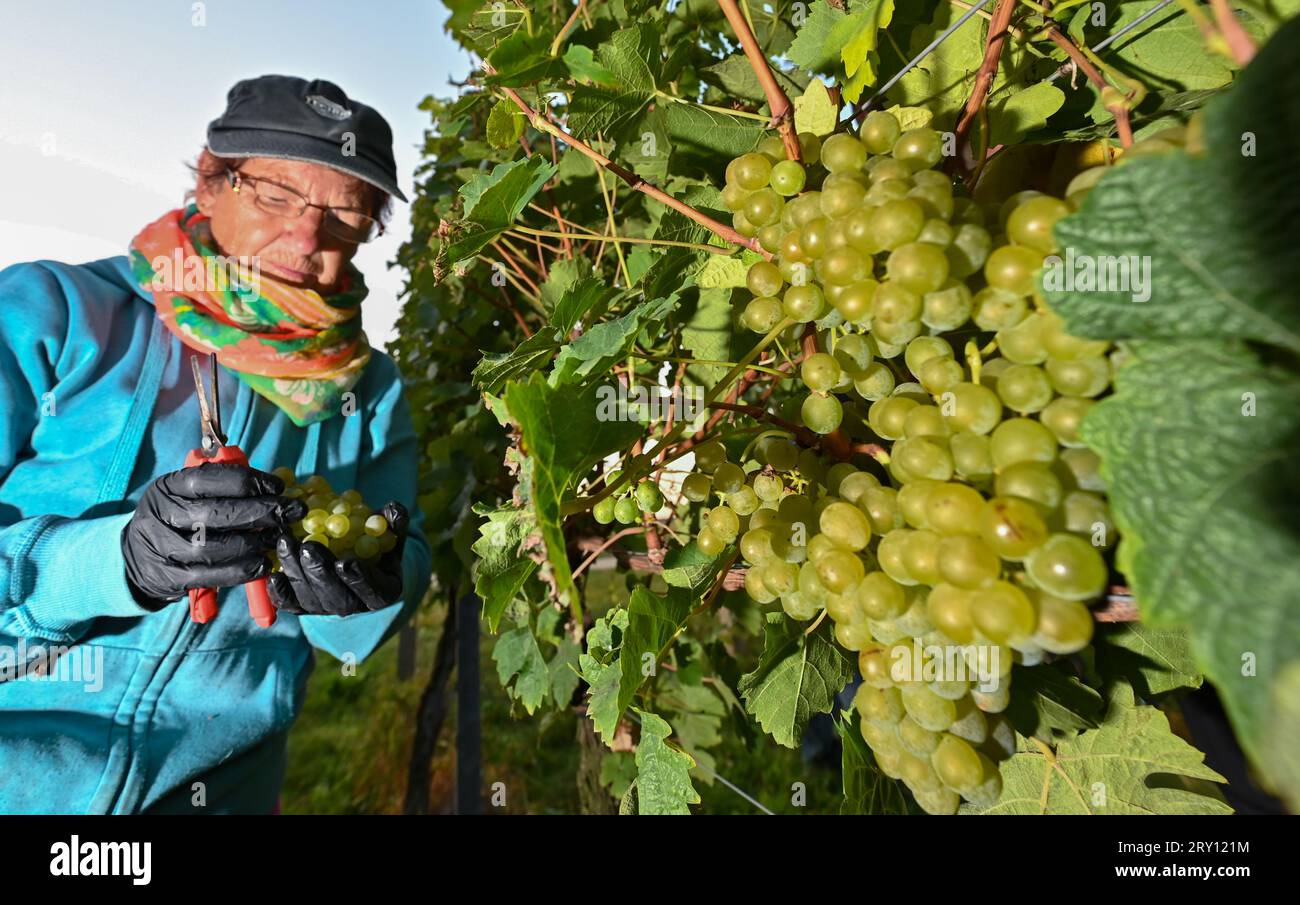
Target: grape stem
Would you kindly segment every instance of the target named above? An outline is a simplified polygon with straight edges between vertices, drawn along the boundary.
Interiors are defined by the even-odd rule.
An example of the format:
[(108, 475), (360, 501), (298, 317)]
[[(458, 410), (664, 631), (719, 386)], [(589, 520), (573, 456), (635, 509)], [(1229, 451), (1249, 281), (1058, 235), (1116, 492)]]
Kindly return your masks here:
[[(532, 126), (539, 131), (559, 139), (603, 168), (608, 170), (634, 190), (646, 195), (678, 212), (734, 245), (752, 250), (770, 261), (775, 256), (763, 248), (756, 237), (747, 238), (733, 228), (713, 219), (655, 186), (633, 172), (618, 164), (563, 129), (553, 118), (549, 110), (542, 113), (535, 111), (515, 90), (502, 86), (499, 90), (527, 116)], [(494, 74), (494, 68), (486, 62), (482, 66), (487, 74)]]
[[(1107, 83), (1099, 70), (1078, 46), (1055, 25), (1049, 25), (1044, 33), (1064, 51), (1099, 91), (1104, 91), (1107, 87)], [(1128, 148), (1133, 144), (1133, 135), (1128, 106), (1125, 101), (1105, 107), (1114, 118), (1122, 147)]]
[(976, 75), (973, 89), (954, 131), (957, 153), (955, 157), (957, 165), (967, 170), (972, 168), (965, 162), (969, 153), (968, 140), (969, 132), (986, 100), (995, 79), (1003, 47), (1007, 36), (1011, 18), (1016, 6), (1016, 0), (997, 0), (989, 27), (984, 56)]
[(772, 114), (772, 125), (778, 130), (788, 159), (802, 162), (800, 145), (794, 122), (794, 110), (789, 98), (777, 82), (764, 52), (735, 0), (717, 0), (719, 5), (737, 37), (762, 88)]
[(1253, 40), (1235, 16), (1227, 0), (1209, 0), (1219, 31), (1226, 43), (1231, 56), (1237, 65), (1244, 68), (1252, 60), (1257, 48)]

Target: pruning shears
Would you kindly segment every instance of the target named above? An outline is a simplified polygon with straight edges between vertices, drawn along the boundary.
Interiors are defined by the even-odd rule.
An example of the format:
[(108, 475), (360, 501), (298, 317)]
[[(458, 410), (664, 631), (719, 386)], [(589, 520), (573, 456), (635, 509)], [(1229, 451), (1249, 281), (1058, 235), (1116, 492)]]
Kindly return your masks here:
[[(239, 446), (227, 445), (221, 422), (216, 355), (208, 356), (212, 391), (211, 401), (206, 390), (197, 355), (191, 358), (192, 372), (199, 403), (202, 429), (201, 447), (189, 450), (183, 467), (196, 467), (208, 463), (230, 463), (248, 466), (248, 458)], [(276, 609), (270, 599), (265, 578), (258, 578), (246, 583), (244, 587), (251, 617), (262, 628), (268, 627), (276, 621)], [(192, 621), (199, 623), (209, 623), (217, 614), (217, 590), (212, 588), (189, 589), (190, 610)]]

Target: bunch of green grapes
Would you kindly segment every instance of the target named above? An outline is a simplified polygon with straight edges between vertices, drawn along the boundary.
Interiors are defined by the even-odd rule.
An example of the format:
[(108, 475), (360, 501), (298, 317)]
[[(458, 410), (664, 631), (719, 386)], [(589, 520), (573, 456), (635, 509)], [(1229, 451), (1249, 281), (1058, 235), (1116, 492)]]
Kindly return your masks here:
[[(738, 539), (750, 597), (761, 603), (776, 602), (796, 620), (830, 615), (838, 643), (857, 653), (863, 682), (855, 701), (863, 733), (884, 773), (904, 781), (926, 812), (955, 813), (962, 799), (986, 807), (1001, 793), (997, 762), (1014, 751), (1014, 734), (1000, 714), (1009, 705), (1011, 665), (1079, 651), (1090, 642), (1094, 625), (1088, 605), (1102, 598), (1109, 578), (1103, 551), (1116, 542), (1097, 457), (1079, 438), (1083, 417), (1112, 383), (1110, 345), (1069, 335), (1036, 291), (1037, 273), (1056, 246), (1051, 227), (1076, 207), (1098, 176), (1087, 170), (1071, 183), (1065, 200), (1030, 190), (988, 207), (960, 196), (940, 171), (941, 136), (929, 129), (902, 130), (893, 115), (873, 111), (858, 134), (803, 141), (805, 165), (780, 159), (779, 143), (732, 161), (724, 196), (740, 232), (756, 236), (776, 259), (752, 265), (744, 325), (768, 333), (785, 319), (817, 325), (821, 351), (804, 358), (799, 375), (808, 392), (798, 407), (803, 425), (822, 435), (844, 426), (856, 437), (877, 440), (886, 452), (867, 470), (843, 462), (824, 469), (788, 440), (768, 437), (755, 448), (755, 460), (730, 464), (721, 445), (701, 446), (683, 489), (687, 499), (705, 504), (716, 493), (722, 504), (708, 510), (696, 543), (708, 553)], [(910, 670), (917, 647), (945, 655), (936, 673)]]
[[(292, 534), (300, 541), (315, 541), (327, 547), (337, 558), (370, 560), (393, 549), (397, 539), (390, 530), (386, 518), (366, 505), (358, 491), (350, 488), (337, 495), (323, 476), (313, 474), (299, 482), (291, 469), (280, 467), (272, 471), (285, 482), (284, 496), (303, 499), (309, 509), (304, 518), (291, 526)], [(272, 552), (273, 570), (280, 571), (278, 557)]]
[[(592, 509), (593, 516), (598, 523), (604, 525), (616, 521), (622, 524), (629, 525), (641, 521), (642, 513), (653, 514), (659, 511), (664, 505), (664, 497), (658, 485), (652, 480), (647, 479), (639, 482), (636, 487), (601, 499)], [(616, 470), (606, 475), (605, 482), (608, 487), (618, 483), (622, 473)]]

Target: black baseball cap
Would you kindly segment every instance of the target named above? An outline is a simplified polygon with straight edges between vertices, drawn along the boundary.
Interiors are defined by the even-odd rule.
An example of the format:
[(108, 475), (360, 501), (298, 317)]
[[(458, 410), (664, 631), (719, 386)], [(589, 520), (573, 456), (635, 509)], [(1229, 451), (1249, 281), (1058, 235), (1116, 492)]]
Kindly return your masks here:
[(226, 111), (208, 125), (207, 146), (213, 154), (226, 157), (266, 157), (314, 162), (351, 174), (403, 201), (408, 200), (398, 186), (392, 147), (392, 130), (383, 116), (371, 107), (349, 98), (340, 87), (326, 80), (311, 80), (281, 75), (267, 75), (238, 82), (228, 91)]

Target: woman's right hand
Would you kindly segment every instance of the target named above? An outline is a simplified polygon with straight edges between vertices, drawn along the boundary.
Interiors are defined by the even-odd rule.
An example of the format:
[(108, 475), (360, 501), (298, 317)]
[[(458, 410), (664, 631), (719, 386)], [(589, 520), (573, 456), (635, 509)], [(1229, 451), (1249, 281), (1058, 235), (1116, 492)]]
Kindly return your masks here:
[(158, 609), (185, 595), (189, 589), (234, 587), (268, 574), (272, 567), (266, 553), (273, 548), (275, 536), (307, 514), (304, 501), (282, 497), (284, 482), (277, 476), (246, 466), (229, 463), (208, 463), (164, 474), (147, 489), (120, 538), (127, 581), (138, 601), (148, 609)]

